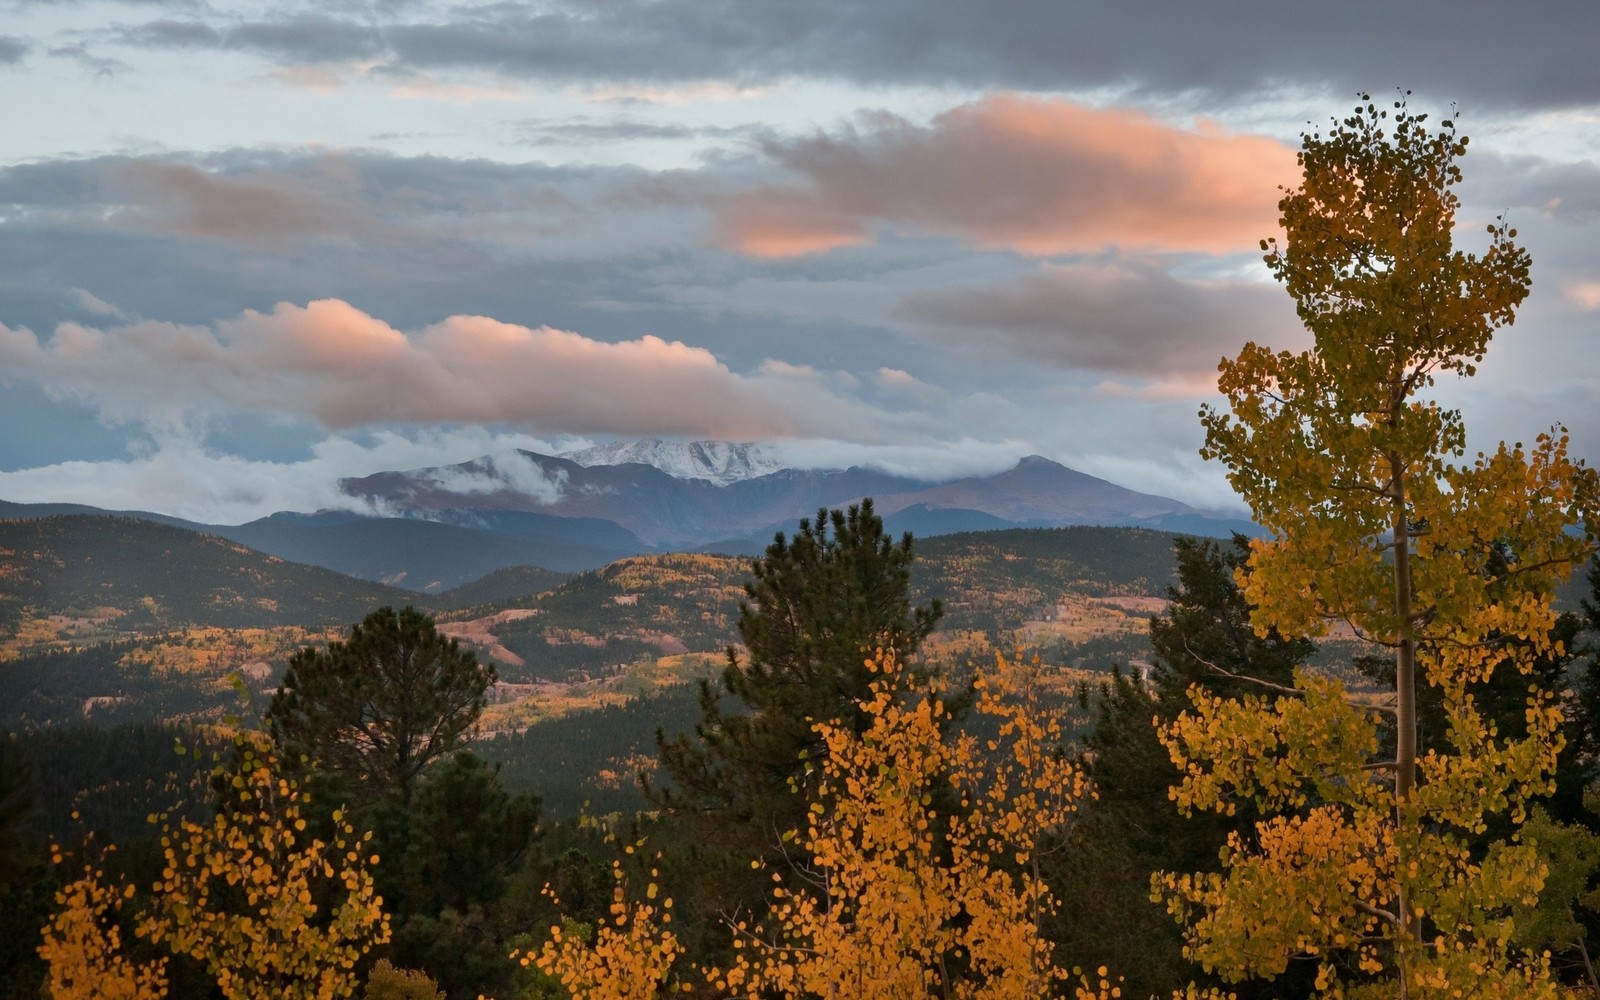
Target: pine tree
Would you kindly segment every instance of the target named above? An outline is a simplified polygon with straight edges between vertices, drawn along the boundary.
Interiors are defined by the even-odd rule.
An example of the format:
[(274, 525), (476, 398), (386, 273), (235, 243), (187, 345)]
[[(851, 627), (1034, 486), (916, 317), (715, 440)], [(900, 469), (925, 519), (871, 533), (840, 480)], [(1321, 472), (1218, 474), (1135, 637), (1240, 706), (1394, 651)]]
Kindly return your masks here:
[(353, 627), (348, 640), (296, 653), (264, 717), (270, 733), (288, 762), (304, 758), (316, 768), (348, 778), (359, 799), (370, 801), (391, 790), (407, 805), (419, 776), (432, 763), (463, 746), (484, 706), (486, 689), (495, 681), (494, 669), (436, 632), (432, 618), (409, 607), (398, 613), (384, 606)]
[[(1063, 901), (1062, 915), (1050, 927), (1069, 963), (1085, 964), (1103, 961), (1126, 973), (1128, 995), (1143, 996), (1169, 992), (1195, 976), (1195, 966), (1182, 958), (1182, 934), (1161, 906), (1149, 899), (1149, 873), (1159, 870), (1216, 870), (1218, 853), (1231, 832), (1250, 829), (1257, 814), (1247, 807), (1233, 816), (1206, 815), (1184, 818), (1170, 801), (1169, 788), (1180, 776), (1157, 732), (1188, 708), (1191, 686), (1228, 698), (1292, 684), (1294, 669), (1315, 651), (1306, 639), (1287, 639), (1272, 631), (1259, 636), (1250, 622), (1250, 609), (1234, 576), (1249, 559), (1249, 539), (1236, 534), (1231, 543), (1184, 537), (1174, 538), (1177, 585), (1168, 589), (1169, 607), (1149, 622), (1153, 662), (1146, 678), (1117, 669), (1094, 690), (1080, 690), (1080, 702), (1091, 714), (1091, 727), (1085, 738), (1081, 764), (1096, 789), (1060, 850), (1049, 853), (1052, 888)], [(1294, 995), (1281, 980), (1272, 985), (1271, 996)], [(1106, 917), (1089, 923), (1077, 916), (1091, 911)]]
[(750, 875), (749, 860), (759, 857), (777, 864), (793, 846), (782, 841), (785, 833), (804, 828), (815, 763), (826, 750), (814, 725), (839, 722), (859, 733), (869, 723), (860, 706), (876, 677), (866, 663), (879, 648), (896, 650), (898, 669), (915, 671), (912, 658), (943, 612), (938, 601), (914, 608), (910, 598), (911, 535), (892, 542), (868, 499), (844, 511), (819, 511), (815, 520), (802, 519), (792, 541), (781, 533), (754, 564), (737, 624), (745, 652), (730, 648), (719, 686), (703, 682), (700, 695), (702, 718), (692, 732), (669, 740), (657, 734), (664, 784), (649, 791), (676, 820), (684, 847), (670, 852), (675, 863), (695, 873), (698, 899), (684, 901), (702, 909), (708, 924), (719, 914), (762, 903), (766, 889)]

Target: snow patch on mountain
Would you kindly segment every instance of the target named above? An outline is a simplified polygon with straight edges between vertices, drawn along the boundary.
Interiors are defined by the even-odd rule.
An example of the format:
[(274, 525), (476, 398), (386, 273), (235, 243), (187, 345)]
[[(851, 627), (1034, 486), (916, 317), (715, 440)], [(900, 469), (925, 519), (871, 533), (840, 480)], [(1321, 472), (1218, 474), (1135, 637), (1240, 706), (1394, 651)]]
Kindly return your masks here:
[(655, 439), (612, 443), (563, 453), (561, 457), (585, 467), (606, 466), (634, 463), (651, 466), (676, 478), (707, 480), (720, 486), (781, 471), (786, 466), (758, 444), (707, 440), (680, 442)]

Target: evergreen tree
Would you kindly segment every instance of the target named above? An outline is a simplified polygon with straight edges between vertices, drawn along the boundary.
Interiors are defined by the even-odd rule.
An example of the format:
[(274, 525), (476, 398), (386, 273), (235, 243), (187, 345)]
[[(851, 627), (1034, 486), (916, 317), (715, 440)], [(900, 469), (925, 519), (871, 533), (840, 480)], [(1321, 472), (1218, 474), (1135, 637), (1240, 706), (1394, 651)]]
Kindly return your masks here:
[(792, 541), (780, 533), (753, 566), (737, 624), (745, 652), (730, 648), (720, 684), (701, 683), (701, 720), (690, 734), (657, 740), (665, 784), (648, 790), (676, 821), (685, 845), (671, 859), (696, 872), (697, 897), (683, 902), (701, 907), (702, 924), (713, 930), (718, 914), (763, 903), (767, 887), (750, 876), (750, 862), (758, 857), (778, 866), (794, 847), (782, 841), (789, 832), (804, 829), (810, 797), (804, 793), (826, 748), (814, 728), (817, 723), (843, 724), (860, 734), (870, 722), (860, 707), (877, 677), (867, 663), (878, 648), (895, 650), (897, 664), (907, 664), (943, 614), (939, 601), (913, 608), (909, 595), (912, 540), (909, 532), (894, 543), (867, 499), (846, 511), (820, 510), (815, 520), (802, 519)]
[(511, 930), (501, 911), (513, 879), (536, 850), (539, 802), (533, 795), (507, 793), (496, 769), (468, 750), (457, 752), (431, 771), (420, 782), (408, 813), (390, 816), (375, 837), (378, 853), (386, 859), (376, 870), (377, 885), (391, 913), (395, 932), (389, 956), (402, 967), (425, 969), (452, 998), (505, 992), (513, 968), (505, 962), (506, 940)]
[(305, 649), (293, 656), (281, 685), (264, 717), (273, 739), (291, 762), (299, 757), (357, 783), (357, 796), (373, 800), (392, 788), (408, 806), (417, 778), (432, 762), (462, 747), (485, 704), (485, 691), (496, 680), (493, 667), (478, 662), (472, 652), (437, 634), (432, 618), (408, 606), (398, 614), (384, 606), (353, 627), (348, 641)]
[(791, 783), (802, 780), (822, 744), (813, 727), (819, 722), (844, 720), (859, 732), (868, 723), (859, 706), (874, 678), (866, 663), (878, 648), (894, 649), (901, 661), (912, 657), (943, 613), (939, 601), (914, 609), (909, 597), (912, 538), (907, 532), (898, 543), (889, 540), (869, 498), (845, 511), (819, 511), (815, 522), (803, 518), (792, 542), (780, 532), (763, 557), (755, 559), (737, 624), (746, 655), (730, 647), (719, 691), (709, 683), (702, 683), (702, 719), (692, 734), (658, 740), (662, 767), (671, 784), (657, 793), (668, 808), (707, 813), (758, 828), (773, 838), (803, 822), (806, 805), (790, 793)]
[[(1149, 876), (1154, 870), (1216, 870), (1218, 851), (1231, 831), (1250, 829), (1256, 816), (1247, 807), (1234, 816), (1182, 817), (1171, 801), (1167, 790), (1180, 777), (1152, 722), (1165, 726), (1189, 707), (1190, 686), (1223, 696), (1266, 692), (1292, 683), (1294, 668), (1312, 654), (1315, 645), (1305, 639), (1286, 639), (1274, 631), (1259, 637), (1250, 622), (1250, 609), (1235, 579), (1249, 558), (1249, 540), (1237, 534), (1230, 545), (1204, 539), (1174, 538), (1177, 585), (1168, 589), (1169, 609), (1149, 622), (1154, 661), (1147, 679), (1118, 670), (1095, 690), (1080, 690), (1080, 702), (1092, 713), (1082, 763), (1096, 790), (1061, 849), (1050, 853), (1052, 888), (1064, 905), (1050, 932), (1061, 944), (1067, 964), (1089, 965), (1103, 961), (1126, 975), (1128, 996), (1170, 992), (1196, 977), (1196, 968), (1182, 958), (1182, 932), (1160, 906), (1150, 900)], [(1293, 985), (1274, 982), (1272, 996), (1292, 995)], [(1105, 919), (1082, 920), (1087, 912), (1101, 913)]]

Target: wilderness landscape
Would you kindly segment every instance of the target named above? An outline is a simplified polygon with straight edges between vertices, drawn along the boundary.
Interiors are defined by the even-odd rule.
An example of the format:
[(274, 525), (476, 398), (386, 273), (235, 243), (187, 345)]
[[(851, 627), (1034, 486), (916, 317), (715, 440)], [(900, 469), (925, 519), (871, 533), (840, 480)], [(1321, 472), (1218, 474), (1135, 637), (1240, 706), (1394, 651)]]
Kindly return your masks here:
[(1600, 167), (1600, 8), (1592, 3), (1255, 5), (689, 0), (0, 1), (0, 87), (9, 115), (0, 191), (0, 997), (369, 1000), (919, 1000), (1600, 998), (1600, 405)]

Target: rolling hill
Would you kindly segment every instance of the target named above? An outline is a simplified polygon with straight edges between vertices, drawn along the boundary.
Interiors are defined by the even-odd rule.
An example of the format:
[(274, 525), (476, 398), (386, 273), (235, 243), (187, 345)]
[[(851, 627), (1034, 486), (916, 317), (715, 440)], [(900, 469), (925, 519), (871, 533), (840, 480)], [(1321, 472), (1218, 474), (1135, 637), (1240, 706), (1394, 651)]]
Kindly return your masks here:
[(226, 539), (135, 518), (72, 514), (17, 521), (0, 521), (0, 630), (12, 630), (26, 617), (113, 615), (122, 630), (154, 630), (188, 626), (248, 627), (331, 624), (353, 622), (377, 605), (409, 603), (415, 594), (263, 554)]

